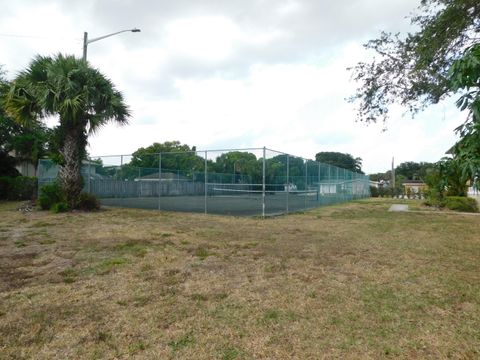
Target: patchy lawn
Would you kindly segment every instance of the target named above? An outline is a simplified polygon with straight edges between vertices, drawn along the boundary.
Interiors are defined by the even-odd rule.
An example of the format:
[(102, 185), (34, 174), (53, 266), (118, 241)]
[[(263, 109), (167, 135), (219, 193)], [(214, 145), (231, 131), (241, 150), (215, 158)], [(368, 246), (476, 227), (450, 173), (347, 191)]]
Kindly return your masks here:
[[(390, 213), (386, 211), (394, 201), (378, 199), (327, 207), (305, 213), (262, 220), (258, 219), (123, 209), (109, 209), (97, 213), (53, 214), (46, 212), (20, 213), (16, 203), (0, 203), (0, 354), (2, 359), (101, 358), (198, 359), (431, 358), (480, 358), (480, 217), (437, 213)], [(409, 201), (414, 208), (422, 208), (415, 201)]]

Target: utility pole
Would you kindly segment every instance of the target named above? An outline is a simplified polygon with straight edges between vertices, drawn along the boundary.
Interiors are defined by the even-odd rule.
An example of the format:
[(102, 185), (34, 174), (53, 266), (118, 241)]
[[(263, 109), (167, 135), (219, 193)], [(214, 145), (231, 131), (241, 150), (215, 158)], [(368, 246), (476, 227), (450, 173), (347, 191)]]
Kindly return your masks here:
[(394, 157), (392, 157), (392, 161), (391, 174), (391, 185), (394, 190), (395, 187), (395, 170), (394, 161)]

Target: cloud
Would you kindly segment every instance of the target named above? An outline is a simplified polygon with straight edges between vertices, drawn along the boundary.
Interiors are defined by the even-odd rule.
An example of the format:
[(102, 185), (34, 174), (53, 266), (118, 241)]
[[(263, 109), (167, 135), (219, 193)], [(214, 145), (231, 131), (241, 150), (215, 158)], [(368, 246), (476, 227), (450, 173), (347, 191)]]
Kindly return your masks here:
[(387, 169), (393, 155), (400, 161), (436, 161), (455, 140), (453, 129), (460, 122), (461, 116), (451, 103), (445, 105), (447, 117), (443, 121), (443, 109), (438, 107), (430, 109), (416, 118), (402, 117), (403, 109), (394, 110), (388, 132), (382, 132), (383, 124), (369, 126), (355, 122), (355, 109), (343, 99), (353, 94), (355, 87), (346, 68), (367, 56), (361, 44), (381, 31), (404, 31), (409, 29), (409, 21), (405, 18), (418, 4), (418, 0), (356, 0), (303, 1), (245, 0), (166, 1), (128, 0), (107, 1), (89, 0), (48, 0), (38, 1), (6, 2), (0, 14), (0, 34), (16, 33), (38, 36), (43, 38), (21, 38), (3, 37), (0, 46), (1, 60), (11, 75), (25, 67), (34, 54), (71, 53), (81, 56), (82, 34), (88, 30), (90, 38), (134, 27), (141, 28), (141, 33), (126, 33), (90, 44), (88, 55), (90, 63), (108, 76), (124, 94), (134, 114), (128, 127), (108, 126), (91, 139), (89, 150), (92, 155), (130, 153), (155, 141), (177, 140), (202, 148), (213, 148), (265, 146), (311, 158), (319, 151), (339, 151), (362, 157), (366, 171), (382, 171)]

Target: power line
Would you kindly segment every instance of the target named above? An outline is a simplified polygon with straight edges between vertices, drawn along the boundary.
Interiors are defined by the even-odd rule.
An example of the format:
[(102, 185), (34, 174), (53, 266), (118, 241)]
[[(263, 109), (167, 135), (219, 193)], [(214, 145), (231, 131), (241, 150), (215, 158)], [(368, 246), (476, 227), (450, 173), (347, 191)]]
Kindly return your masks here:
[(81, 41), (83, 39), (77, 38), (70, 38), (60, 37), (40, 36), (28, 35), (10, 34), (0, 33), (0, 37), (5, 37), (24, 38), (40, 39), (49, 40), (66, 40), (70, 41), (73, 40), (77, 41)]

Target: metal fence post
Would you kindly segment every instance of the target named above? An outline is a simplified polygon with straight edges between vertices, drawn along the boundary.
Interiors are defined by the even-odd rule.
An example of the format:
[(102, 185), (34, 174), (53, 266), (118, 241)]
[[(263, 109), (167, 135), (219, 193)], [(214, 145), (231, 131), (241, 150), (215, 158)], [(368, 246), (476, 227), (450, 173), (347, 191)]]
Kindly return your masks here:
[(266, 148), (264, 145), (263, 149), (263, 153), (262, 170), (262, 217), (265, 218), (265, 200), (266, 180)]
[(348, 181), (348, 190), (347, 201), (351, 200), (352, 182), (352, 174), (349, 170), (348, 173), (345, 169), (346, 173), (346, 177)]
[(207, 151), (205, 151), (205, 159), (204, 178), (205, 183), (204, 190), (204, 213), (207, 214), (207, 201), (208, 183), (208, 175), (207, 170), (208, 172), (207, 159)]
[(308, 208), (307, 207), (307, 201), (308, 183), (308, 159), (306, 159), (305, 162), (305, 184), (304, 201), (304, 209)]
[(336, 202), (339, 202), (340, 200), (340, 189), (341, 191), (339, 184), (339, 168), (337, 167), (335, 167), (336, 171), (336, 179), (335, 183), (336, 191)]
[(332, 193), (332, 182), (333, 182), (331, 178), (331, 167), (330, 165), (326, 165), (328, 166), (328, 183), (327, 181), (328, 187), (328, 197), (329, 195), (328, 203), (330, 203), (330, 197)]
[(90, 195), (91, 191), (91, 158), (89, 157), (87, 158), (88, 162), (88, 173), (87, 175), (88, 177), (87, 187), (87, 191)]
[(286, 184), (287, 188), (286, 205), (286, 212), (288, 215), (289, 209), (289, 192), (290, 188), (289, 177), (289, 154), (287, 154), (286, 163), (287, 168), (286, 171)]
[(121, 155), (120, 173), (120, 181), (121, 196), (122, 198), (124, 197), (124, 193), (123, 176), (123, 155)]
[(328, 182), (330, 183), (332, 182), (331, 175), (331, 167), (330, 165), (326, 165), (328, 166)]
[(321, 164), (322, 163), (318, 162), (318, 180), (317, 197), (317, 202), (321, 201), (320, 200), (320, 188), (321, 184), (320, 186), (321, 180)]
[(356, 172), (354, 172), (352, 178), (353, 178), (352, 185), (352, 194), (354, 199), (358, 198), (357, 197), (357, 191), (358, 187), (357, 184), (358, 177)]
[(158, 195), (158, 210), (161, 210), (161, 200), (162, 182), (161, 184), (162, 174), (161, 166), (162, 158), (161, 153), (159, 153), (159, 170)]

